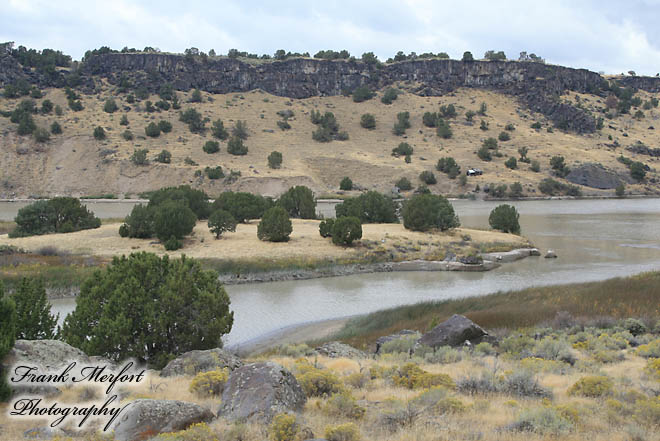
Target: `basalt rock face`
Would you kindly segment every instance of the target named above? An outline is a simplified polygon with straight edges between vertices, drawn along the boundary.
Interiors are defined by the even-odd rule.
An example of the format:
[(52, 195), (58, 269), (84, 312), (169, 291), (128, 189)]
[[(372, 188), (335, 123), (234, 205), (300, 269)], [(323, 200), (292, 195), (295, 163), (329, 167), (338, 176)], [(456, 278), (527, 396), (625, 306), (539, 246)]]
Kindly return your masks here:
[(617, 78), (617, 82), (623, 87), (631, 87), (635, 89), (638, 89), (653, 93), (657, 93), (660, 92), (660, 77), (634, 76), (623, 77)]
[(214, 93), (244, 92), (260, 89), (272, 94), (294, 98), (307, 98), (313, 96), (337, 95), (363, 86), (378, 89), (400, 82), (413, 83), (413, 92), (423, 96), (436, 96), (449, 93), (461, 87), (484, 88), (515, 95), (532, 110), (544, 114), (560, 127), (580, 133), (586, 133), (595, 131), (595, 118), (582, 110), (559, 101), (558, 96), (565, 91), (599, 93), (603, 78), (598, 74), (587, 70), (527, 62), (481, 61), (465, 62), (457, 60), (415, 60), (379, 66), (355, 61), (335, 61), (304, 59), (295, 59), (257, 64), (249, 64), (236, 59), (225, 58), (201, 60), (172, 54), (104, 54), (90, 57), (80, 69), (84, 77), (101, 76), (116, 85), (122, 76), (129, 78), (136, 87), (144, 86), (155, 93), (161, 85), (169, 83), (177, 90), (198, 89)]

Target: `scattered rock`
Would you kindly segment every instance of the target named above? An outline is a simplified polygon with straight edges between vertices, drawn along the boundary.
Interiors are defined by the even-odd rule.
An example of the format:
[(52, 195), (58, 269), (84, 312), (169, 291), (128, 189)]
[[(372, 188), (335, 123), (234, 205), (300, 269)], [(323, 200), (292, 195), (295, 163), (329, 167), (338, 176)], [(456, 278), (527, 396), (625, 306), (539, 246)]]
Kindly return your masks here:
[(485, 330), (464, 316), (455, 314), (449, 319), (433, 328), (432, 330), (425, 334), (419, 339), (419, 343), (430, 347), (451, 346), (462, 346), (467, 340), (472, 344), (476, 344), (482, 341), (489, 335)]
[(67, 365), (73, 361), (78, 361), (85, 363), (90, 361), (88, 356), (78, 349), (58, 340), (16, 340), (15, 344), (13, 348), (2, 362), (3, 368), (7, 368), (14, 364), (24, 364), (37, 365), (44, 369), (49, 370), (56, 369)]
[(320, 355), (326, 356), (330, 358), (366, 358), (367, 356), (365, 353), (349, 345), (335, 341), (326, 343), (314, 349)]
[(516, 261), (524, 258), (530, 256), (540, 256), (539, 250), (535, 248), (526, 248), (522, 249), (517, 249), (507, 252), (483, 253), (481, 255), (484, 260), (502, 262), (506, 263)]
[(242, 366), (231, 373), (226, 384), (222, 397), (222, 404), (217, 414), (232, 420), (256, 419), (268, 422), (277, 414), (289, 411), (301, 411), (306, 401), (305, 393), (293, 375), (283, 367), (273, 362), (260, 362)]
[(212, 412), (194, 403), (170, 400), (160, 400), (138, 399), (125, 408), (110, 429), (114, 431), (114, 436), (117, 441), (139, 441), (146, 440), (162, 433), (184, 430), (192, 424), (211, 421), (214, 417)]
[(547, 258), (557, 258), (557, 255), (554, 250), (548, 249), (544, 257)]
[(236, 369), (243, 365), (242, 361), (237, 357), (228, 351), (218, 348), (207, 350), (194, 350), (183, 354), (168, 363), (161, 371), (160, 376), (165, 377), (180, 375), (194, 375), (198, 373), (227, 368), (230, 370)]

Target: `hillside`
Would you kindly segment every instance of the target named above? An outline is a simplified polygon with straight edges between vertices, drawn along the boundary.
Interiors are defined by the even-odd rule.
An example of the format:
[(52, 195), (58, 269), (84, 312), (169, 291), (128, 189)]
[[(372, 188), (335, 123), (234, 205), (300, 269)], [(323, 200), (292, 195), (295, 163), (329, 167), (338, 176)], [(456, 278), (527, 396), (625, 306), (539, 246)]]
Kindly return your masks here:
[[(168, 185), (189, 184), (215, 195), (224, 190), (243, 190), (276, 196), (292, 185), (303, 184), (313, 188), (317, 195), (338, 194), (339, 180), (348, 175), (359, 189), (374, 189), (389, 193), (400, 177), (407, 177), (415, 188), (421, 183), (418, 176), (423, 171), (433, 171), (439, 183), (429, 186), (432, 192), (457, 196), (469, 194), (479, 185), (482, 198), (484, 185), (521, 182), (524, 196), (542, 196), (537, 184), (549, 176), (568, 185), (572, 182), (553, 176), (549, 159), (560, 154), (574, 173), (566, 177), (579, 186), (583, 195), (613, 196), (616, 184), (621, 181), (629, 194), (658, 194), (660, 188), (656, 169), (658, 137), (653, 127), (660, 111), (649, 103), (660, 95), (654, 78), (622, 78), (618, 83), (648, 90), (636, 90), (630, 110), (625, 113), (606, 109), (606, 99), (612, 92), (601, 89), (603, 84), (616, 84), (592, 72), (533, 63), (434, 61), (393, 63), (377, 69), (358, 62), (324, 61), (301, 59), (252, 65), (223, 57), (198, 70), (185, 57), (170, 55), (111, 54), (92, 57), (75, 74), (81, 79), (77, 90), (84, 110), (74, 111), (68, 107), (64, 87), (43, 87), (43, 98), (33, 99), (39, 109), (45, 99), (61, 107), (63, 114), (34, 114), (35, 125), (47, 128), (56, 120), (62, 127), (62, 134), (51, 135), (49, 142), (37, 143), (32, 136), (18, 136), (17, 125), (1, 117), (0, 194), (2, 198), (62, 195), (109, 195), (128, 197)], [(248, 123), (247, 156), (227, 154), (227, 141), (220, 141), (220, 153), (206, 154), (201, 147), (213, 138), (210, 127), (219, 118), (229, 132), (238, 120)], [(332, 112), (348, 141), (314, 142), (311, 111)], [(423, 114), (453, 103), (458, 115), (447, 119), (453, 136), (443, 140), (433, 127), (423, 125)], [(463, 175), (470, 166), (484, 170), (483, 176), (470, 177), (465, 185), (434, 168), (441, 157), (454, 157)], [(146, 112), (146, 101), (160, 102), (157, 92), (165, 84), (173, 85), (182, 108)], [(0, 76), (0, 86), (26, 78), (37, 87), (59, 85), (58, 81), (46, 81), (28, 68)], [(205, 131), (193, 134), (179, 118), (180, 111), (194, 107), (207, 121)], [(499, 142), (492, 161), (483, 161), (475, 154), (487, 137), (497, 138), (501, 132), (509, 133), (511, 140)], [(530, 164), (520, 162), (514, 171), (503, 165), (511, 156), (520, 159), (518, 149), (526, 146), (528, 159), (539, 161), (540, 172), (530, 171)], [(377, 91), (375, 98), (358, 103), (340, 93), (363, 85)], [(648, 167), (644, 181), (632, 180), (628, 167), (617, 159), (622, 155)], [(146, 125), (163, 120), (171, 122), (173, 131), (152, 139), (144, 134)], [(411, 126), (402, 137), (392, 133), (399, 112), (409, 112)], [(390, 154), (403, 141), (414, 148), (410, 164)], [(129, 160), (136, 149), (148, 149), (148, 165), (135, 165)], [(0, 109), (7, 115), (25, 98), (1, 98)], [(282, 168), (269, 169), (266, 158), (273, 151), (283, 153)], [(403, 92), (389, 106), (379, 100), (390, 86)], [(277, 128), (281, 111), (293, 111), (288, 131)], [(206, 167), (221, 166), (226, 178), (213, 180), (204, 173)], [(361, 116), (366, 113), (376, 116), (375, 130), (360, 127)], [(153, 159), (163, 148), (173, 155), (169, 164), (158, 163)], [(485, 115), (476, 114), (471, 122), (466, 121), (466, 111), (478, 112), (483, 102), (487, 105)], [(119, 107), (114, 113), (104, 112), (104, 103), (111, 97)], [(106, 131), (106, 140), (94, 140), (93, 130), (100, 125)], [(193, 86), (202, 89), (200, 102), (191, 102)], [(139, 91), (146, 95), (132, 103), (127, 101)], [(134, 134), (132, 141), (121, 137), (126, 129)], [(119, 125), (123, 115), (128, 117), (128, 126)], [(482, 119), (489, 130), (480, 130)], [(58, 69), (60, 75), (67, 75), (67, 69)]]

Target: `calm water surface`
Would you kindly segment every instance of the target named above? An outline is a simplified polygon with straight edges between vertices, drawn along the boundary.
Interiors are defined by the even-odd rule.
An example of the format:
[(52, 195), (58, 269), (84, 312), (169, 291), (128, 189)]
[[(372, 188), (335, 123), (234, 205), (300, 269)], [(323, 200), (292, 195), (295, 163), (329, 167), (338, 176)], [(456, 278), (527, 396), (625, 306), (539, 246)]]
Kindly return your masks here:
[[(488, 294), (498, 291), (554, 284), (602, 280), (660, 268), (660, 199), (631, 199), (627, 200), (570, 200), (513, 202), (521, 215), (522, 233), (543, 251), (550, 248), (557, 252), (559, 259), (528, 258), (485, 273), (439, 272), (412, 272), (368, 274), (301, 281), (277, 282), (227, 287), (235, 314), (235, 321), (232, 331), (226, 338), (226, 344), (238, 345), (285, 327), (308, 322), (371, 312), (384, 308), (427, 300), (436, 300)], [(498, 203), (472, 201), (455, 201), (454, 205), (464, 226), (485, 228), (490, 210)], [(70, 311), (75, 304), (71, 299), (53, 301), (54, 309), (63, 313)]]

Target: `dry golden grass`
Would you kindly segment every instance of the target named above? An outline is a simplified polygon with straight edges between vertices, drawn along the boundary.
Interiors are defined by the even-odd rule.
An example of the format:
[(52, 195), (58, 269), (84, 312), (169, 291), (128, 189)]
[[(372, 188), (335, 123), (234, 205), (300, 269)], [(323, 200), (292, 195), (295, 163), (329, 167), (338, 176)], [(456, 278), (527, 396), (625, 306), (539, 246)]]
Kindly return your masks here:
[[(549, 125), (542, 116), (531, 113), (510, 96), (482, 90), (462, 89), (443, 97), (422, 97), (409, 93), (402, 94), (392, 105), (383, 105), (378, 98), (355, 104), (350, 97), (316, 97), (298, 100), (274, 96), (258, 91), (236, 94), (214, 95), (203, 93), (203, 103), (187, 103), (190, 93), (179, 93), (183, 109), (194, 107), (211, 120), (222, 119), (229, 130), (238, 119), (246, 121), (249, 129), (248, 156), (234, 156), (226, 153), (226, 142), (221, 142), (221, 153), (208, 155), (202, 151), (202, 145), (211, 138), (210, 133), (194, 134), (178, 119), (179, 111), (143, 112), (144, 103), (130, 105), (133, 111), (123, 112), (125, 96), (114, 97), (121, 109), (111, 115), (102, 111), (105, 100), (114, 94), (114, 88), (107, 85), (100, 94), (81, 98), (86, 109), (78, 113), (69, 110), (62, 90), (48, 90), (45, 97), (64, 108), (64, 116), (36, 116), (37, 125), (46, 126), (56, 119), (62, 124), (64, 133), (55, 137), (45, 146), (37, 146), (30, 139), (15, 137), (13, 125), (6, 119), (0, 119), (0, 129), (8, 133), (7, 145), (29, 148), (33, 153), (18, 156), (12, 148), (3, 151), (0, 158), (5, 179), (17, 186), (17, 193), (32, 194), (66, 193), (75, 195), (109, 193), (127, 195), (175, 184), (196, 184), (213, 195), (228, 188), (249, 190), (270, 195), (277, 195), (293, 184), (307, 184), (319, 193), (335, 192), (342, 177), (347, 176), (363, 187), (388, 191), (399, 177), (406, 176), (417, 186), (420, 171), (433, 169), (439, 157), (453, 156), (464, 171), (469, 166), (481, 167), (485, 172), (484, 176), (471, 178), (467, 189), (437, 171), (438, 184), (430, 186), (435, 193), (459, 194), (473, 189), (475, 184), (521, 182), (528, 195), (540, 180), (548, 176), (550, 157), (564, 155), (569, 166), (586, 162), (597, 162), (623, 173), (628, 171), (616, 159), (623, 151), (607, 146), (609, 134), (624, 147), (640, 140), (653, 147), (659, 143), (658, 131), (648, 129), (660, 116), (658, 108), (645, 111), (645, 118), (639, 121), (627, 114), (605, 122), (605, 129), (587, 136), (545, 130)], [(333, 111), (342, 129), (349, 133), (350, 140), (319, 143), (311, 139), (315, 127), (308, 116), (312, 110)], [(422, 114), (450, 103), (455, 105), (459, 115), (452, 123), (453, 137), (448, 140), (437, 138), (434, 129), (422, 126)], [(508, 123), (516, 127), (509, 142), (500, 142), (502, 157), (489, 162), (480, 161), (475, 154), (484, 138), (497, 136)], [(242, 172), (242, 179), (231, 185), (194, 177), (195, 170), (217, 166)], [(168, 165), (154, 163), (144, 167), (134, 166), (128, 159), (136, 148), (148, 148), (151, 159), (164, 148), (172, 152), (172, 163)], [(518, 157), (518, 147), (529, 147), (529, 158), (540, 160), (542, 173), (530, 172), (528, 164), (519, 164), (519, 170), (509, 170), (503, 165), (508, 156)], [(144, 126), (163, 119), (173, 123), (173, 131), (156, 138), (145, 137)], [(405, 139), (392, 134), (396, 113), (410, 111), (412, 127), (407, 130)], [(410, 143), (415, 149), (411, 165), (391, 156), (391, 150), (403, 141)], [(599, 116), (604, 104), (599, 96), (580, 95), (581, 104)], [(267, 156), (274, 150), (283, 152), (284, 161), (281, 170), (267, 168)], [(291, 129), (283, 132), (276, 125), (281, 118), (275, 113), (281, 110), (292, 110)], [(365, 113), (375, 114), (377, 124), (375, 131), (360, 128), (360, 116)], [(486, 116), (476, 116), (473, 124), (466, 123), (464, 112), (478, 109), (483, 101), (488, 107)], [(122, 114), (128, 114), (129, 128), (136, 137), (133, 141), (125, 141), (120, 134), (127, 128), (118, 124)], [(107, 140), (95, 142), (91, 133), (97, 125), (106, 128)], [(0, 109), (11, 109), (19, 101), (0, 98)], [(658, 159), (639, 155), (635, 158), (653, 166)], [(478, 129), (481, 118), (490, 124), (488, 132)], [(543, 121), (543, 129), (537, 131), (529, 127), (535, 121)], [(98, 154), (105, 149), (117, 150), (104, 159)], [(187, 156), (200, 165), (192, 166), (183, 163)], [(575, 104), (575, 92), (562, 98)], [(614, 193), (584, 188), (586, 192), (597, 194)], [(644, 191), (644, 185), (635, 185), (628, 190)], [(648, 99), (652, 94), (640, 92), (642, 99)], [(160, 99), (155, 95), (149, 98), (153, 103)], [(412, 85), (400, 84), (404, 90)]]
[[(35, 250), (45, 245), (76, 254), (102, 256), (112, 256), (142, 251), (174, 255), (186, 254), (191, 257), (213, 259), (298, 259), (319, 260), (357, 258), (367, 252), (376, 251), (387, 254), (398, 247), (404, 247), (409, 250), (409, 258), (433, 256), (453, 244), (459, 251), (467, 249), (473, 244), (496, 247), (505, 244), (510, 248), (526, 246), (529, 242), (523, 237), (494, 231), (472, 230), (460, 228), (449, 232), (424, 233), (405, 230), (401, 224), (363, 224), (363, 240), (352, 247), (341, 247), (333, 245), (330, 239), (322, 238), (318, 231), (319, 221), (292, 219), (293, 231), (290, 241), (285, 243), (276, 243), (261, 241), (256, 237), (257, 221), (238, 225), (235, 233), (227, 233), (220, 239), (216, 240), (209, 230), (205, 222), (198, 222), (192, 235), (184, 240), (184, 248), (175, 252), (166, 252), (158, 240), (121, 238), (118, 233), (119, 223), (103, 224), (100, 228), (70, 233), (9, 239), (6, 235), (0, 236), (0, 244), (12, 245), (29, 250)], [(461, 245), (461, 235), (471, 235), (471, 241)]]

